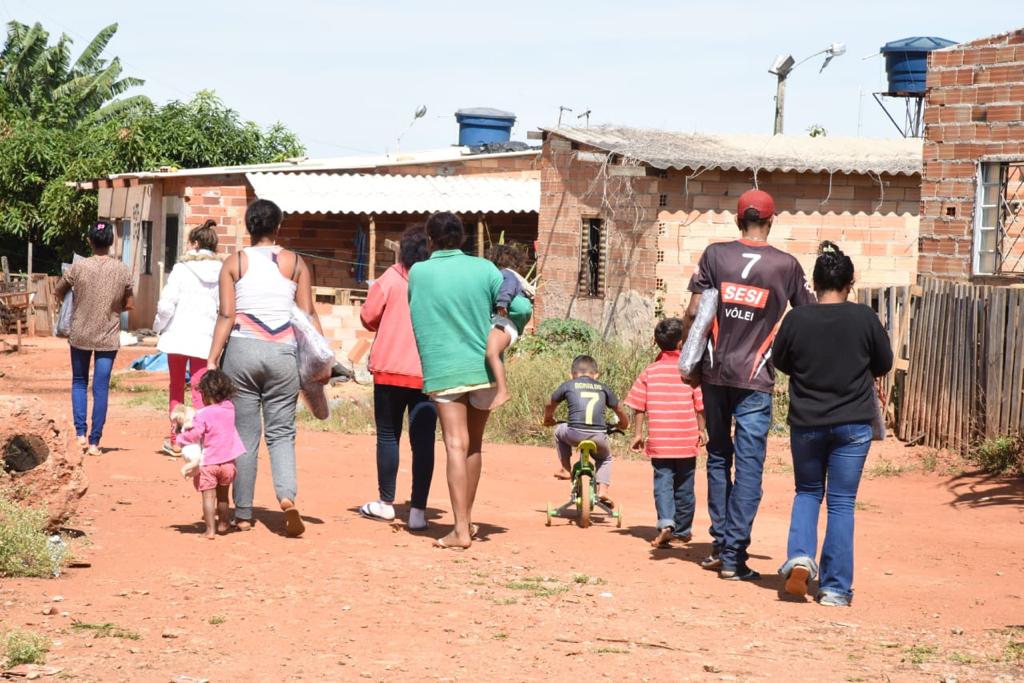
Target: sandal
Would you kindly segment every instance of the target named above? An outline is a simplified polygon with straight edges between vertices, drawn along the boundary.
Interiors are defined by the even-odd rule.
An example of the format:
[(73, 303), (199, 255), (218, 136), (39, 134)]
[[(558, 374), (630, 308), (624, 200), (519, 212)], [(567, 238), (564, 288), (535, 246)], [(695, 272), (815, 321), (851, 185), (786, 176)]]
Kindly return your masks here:
[(302, 515), (299, 514), (299, 510), (290, 500), (286, 499), (281, 502), (281, 508), (285, 513), (285, 536), (295, 539), (301, 536), (306, 529), (306, 525), (302, 521)]
[(253, 520), (241, 519), (235, 519), (230, 522), (230, 526), (234, 531), (243, 532), (251, 531), (254, 527), (254, 523)]

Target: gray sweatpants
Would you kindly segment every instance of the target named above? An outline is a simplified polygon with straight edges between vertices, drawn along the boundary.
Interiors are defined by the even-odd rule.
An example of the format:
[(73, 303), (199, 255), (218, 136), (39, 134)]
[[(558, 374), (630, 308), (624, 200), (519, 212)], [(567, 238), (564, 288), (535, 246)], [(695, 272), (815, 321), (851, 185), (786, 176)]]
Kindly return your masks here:
[(252, 509), (257, 470), (257, 456), (261, 434), (265, 435), (269, 454), (274, 488), (278, 500), (286, 498), (294, 502), (297, 494), (295, 445), (296, 427), (295, 420), (297, 399), (300, 386), (295, 346), (256, 339), (232, 337), (227, 344), (222, 362), (222, 369), (235, 384), (236, 393), (234, 399), (236, 428), (247, 451), (235, 461), (237, 472), (233, 487), (236, 519), (252, 520)]
[(580, 442), (588, 439), (594, 441), (597, 446), (597, 450), (593, 455), (596, 466), (595, 480), (598, 484), (609, 485), (612, 460), (613, 460), (607, 435), (602, 432), (590, 432), (571, 427), (565, 423), (558, 424), (554, 432), (555, 438), (555, 446), (562, 466), (566, 471), (571, 471), (571, 458), (573, 450), (577, 447)]

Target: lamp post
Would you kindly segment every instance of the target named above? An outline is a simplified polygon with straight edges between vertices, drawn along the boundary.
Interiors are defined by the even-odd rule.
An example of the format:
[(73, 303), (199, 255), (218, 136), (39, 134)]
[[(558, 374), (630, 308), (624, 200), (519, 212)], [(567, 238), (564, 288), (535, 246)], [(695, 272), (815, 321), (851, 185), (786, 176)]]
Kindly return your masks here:
[(846, 50), (845, 43), (834, 43), (827, 48), (811, 55), (798, 62), (790, 55), (777, 55), (768, 71), (777, 77), (777, 91), (775, 100), (774, 131), (775, 136), (783, 133), (784, 105), (786, 81), (789, 75), (796, 67), (817, 56), (824, 54), (826, 58), (819, 70), (819, 74), (831, 61), (835, 57), (845, 54)]

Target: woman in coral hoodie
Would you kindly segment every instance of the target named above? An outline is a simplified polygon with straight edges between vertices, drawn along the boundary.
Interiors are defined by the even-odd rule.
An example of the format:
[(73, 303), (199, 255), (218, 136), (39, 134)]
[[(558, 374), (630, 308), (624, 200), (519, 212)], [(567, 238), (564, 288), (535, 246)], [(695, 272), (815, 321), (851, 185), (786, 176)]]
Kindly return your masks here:
[(369, 359), (369, 368), (374, 378), (374, 409), (377, 438), (376, 452), (379, 490), (379, 499), (364, 504), (359, 512), (368, 518), (390, 521), (395, 518), (394, 504), (399, 460), (399, 446), (404, 414), (408, 412), (410, 442), (412, 450), (412, 493), (407, 527), (413, 531), (426, 529), (425, 511), (434, 465), (434, 449), (437, 415), (435, 406), (423, 392), (422, 372), (411, 320), (408, 299), (408, 272), (411, 267), (429, 256), (428, 237), (422, 226), (406, 230), (401, 239), (398, 262), (372, 283), (360, 316), (363, 326), (376, 335)]

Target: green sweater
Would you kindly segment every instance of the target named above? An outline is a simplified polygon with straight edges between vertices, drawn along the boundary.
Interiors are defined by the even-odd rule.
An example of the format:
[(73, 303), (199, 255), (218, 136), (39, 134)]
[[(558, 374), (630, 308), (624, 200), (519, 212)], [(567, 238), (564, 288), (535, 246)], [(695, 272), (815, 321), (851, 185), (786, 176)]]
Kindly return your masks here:
[(490, 383), (494, 381), (486, 362), (486, 343), (492, 324), (492, 317), (502, 278), (498, 269), (488, 260), (466, 255), (460, 250), (438, 250), (426, 261), (415, 264), (409, 272), (409, 298), (412, 323), (423, 371), (424, 393), (434, 393), (457, 387)]

